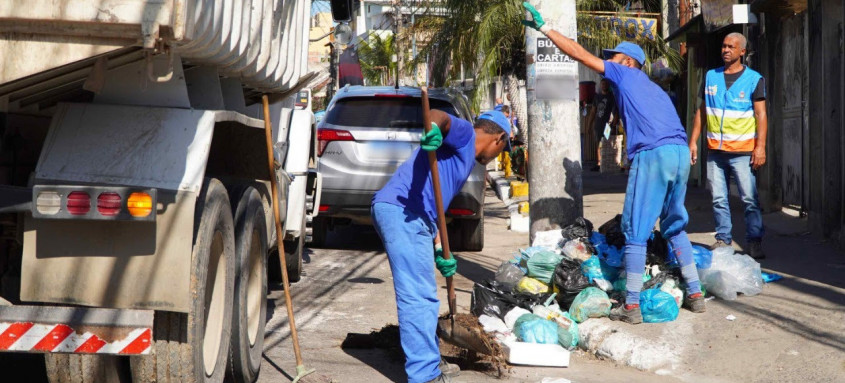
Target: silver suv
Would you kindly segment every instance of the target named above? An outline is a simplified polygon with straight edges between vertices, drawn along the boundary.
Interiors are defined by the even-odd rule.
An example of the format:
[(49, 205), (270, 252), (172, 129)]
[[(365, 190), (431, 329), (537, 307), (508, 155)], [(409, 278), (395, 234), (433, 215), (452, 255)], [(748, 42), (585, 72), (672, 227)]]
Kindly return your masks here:
[[(421, 93), (419, 88), (407, 88), (350, 86), (341, 89), (328, 106), (325, 117), (318, 126), (318, 171), (322, 176), (322, 190), (318, 216), (313, 219), (312, 245), (319, 246), (324, 244), (327, 232), (337, 225), (347, 223), (372, 224), (369, 209), (373, 195), (386, 184), (401, 163), (405, 161), (418, 146), (422, 131)], [(448, 207), (450, 245), (456, 250), (481, 251), (484, 243), (483, 211), (486, 171), (484, 166), (477, 163), (469, 178)], [(466, 97), (455, 91), (432, 88), (429, 93), (430, 106), (467, 120), (473, 121)]]

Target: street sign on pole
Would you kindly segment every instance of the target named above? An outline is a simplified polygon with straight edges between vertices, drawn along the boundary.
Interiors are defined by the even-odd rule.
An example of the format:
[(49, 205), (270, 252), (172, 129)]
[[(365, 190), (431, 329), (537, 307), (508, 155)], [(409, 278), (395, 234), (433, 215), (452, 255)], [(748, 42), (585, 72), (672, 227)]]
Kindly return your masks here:
[[(527, 69), (528, 141), (529, 159), (528, 170), (530, 213), (530, 235), (533, 240), (536, 232), (561, 228), (583, 215), (582, 174), (578, 93), (578, 64), (560, 51), (542, 33), (526, 27), (526, 59)], [(543, 16), (549, 26), (571, 39), (577, 39), (575, 0), (535, 0), (530, 2)]]

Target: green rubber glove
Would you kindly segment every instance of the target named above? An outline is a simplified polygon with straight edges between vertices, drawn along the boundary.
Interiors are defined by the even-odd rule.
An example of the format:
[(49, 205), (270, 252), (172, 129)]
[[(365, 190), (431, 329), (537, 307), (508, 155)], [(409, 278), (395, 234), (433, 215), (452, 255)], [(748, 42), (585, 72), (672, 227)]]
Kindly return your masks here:
[(527, 14), (525, 20), (522, 20), (522, 24), (526, 26), (545, 33), (548, 31), (549, 27), (543, 28), (546, 24), (539, 12), (530, 4), (527, 2), (523, 2), (522, 4), (525, 9), (527, 13), (530, 13), (530, 18)]
[(421, 148), (426, 151), (436, 151), (442, 144), (443, 140), (443, 136), (441, 131), (437, 125), (433, 121), (431, 124), (431, 130), (426, 133), (424, 133), (420, 140)]
[(457, 261), (454, 257), (453, 253), (451, 259), (445, 259), (443, 256), (443, 249), (439, 247), (435, 249), (435, 261), (436, 267), (440, 272), (443, 277), (449, 277), (453, 276), (456, 272), (457, 268)]

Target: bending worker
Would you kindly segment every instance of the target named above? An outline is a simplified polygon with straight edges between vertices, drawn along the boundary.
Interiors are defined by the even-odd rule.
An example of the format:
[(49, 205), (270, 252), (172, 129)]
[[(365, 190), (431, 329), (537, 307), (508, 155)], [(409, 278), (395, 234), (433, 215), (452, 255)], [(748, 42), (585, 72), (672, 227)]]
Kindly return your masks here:
[(414, 152), (408, 160), (402, 164), (384, 187), (374, 195), (371, 211), (376, 229), (384, 244), (394, 280), (401, 344), (406, 357), (405, 368), (410, 383), (433, 382), (449, 382), (447, 374), (457, 374), (457, 367), (441, 362), (436, 332), (439, 308), (434, 270), (436, 266), (444, 277), (452, 276), (458, 267), (455, 258), (445, 259), (440, 248), (435, 249), (435, 244), (440, 242), (436, 227), (437, 217), (427, 151), (436, 151), (443, 203), (446, 207), (462, 187), (477, 162), (486, 165), (509, 147), (510, 124), (503, 113), (496, 111), (485, 112), (479, 117), (474, 126), (469, 122), (438, 110), (431, 110), (432, 129), (421, 138), (421, 148)]
[(551, 29), (533, 6), (526, 2), (522, 4), (532, 17), (522, 23), (545, 34), (560, 50), (582, 64), (604, 76), (611, 84), (618, 109), (628, 137), (627, 154), (631, 166), (628, 181), (621, 225), (626, 238), (624, 254), (627, 278), (626, 289), (626, 303), (611, 310), (610, 319), (636, 324), (643, 321), (639, 304), (646, 258), (646, 244), (659, 217), (661, 233), (671, 244), (687, 285), (687, 293), (683, 306), (694, 312), (705, 312), (705, 307), (690, 242), (685, 231), (689, 218), (684, 203), (690, 166), (686, 133), (667, 94), (641, 70), (646, 56), (638, 45), (624, 41), (613, 49), (604, 50), (605, 61), (593, 55), (576, 42)]

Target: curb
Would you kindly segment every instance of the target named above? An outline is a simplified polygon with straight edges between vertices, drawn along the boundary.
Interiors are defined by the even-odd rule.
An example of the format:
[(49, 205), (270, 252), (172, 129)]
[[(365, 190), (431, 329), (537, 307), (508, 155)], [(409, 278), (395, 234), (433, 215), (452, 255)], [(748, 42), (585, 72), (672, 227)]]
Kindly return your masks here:
[(685, 344), (680, 338), (678, 342), (666, 340), (667, 334), (656, 339), (639, 336), (626, 331), (624, 327), (629, 325), (612, 322), (607, 318), (601, 319), (591, 319), (579, 325), (579, 334), (581, 339), (578, 347), (587, 352), (620, 364), (646, 371), (653, 371), (663, 375), (669, 374), (681, 364), (681, 355)]

